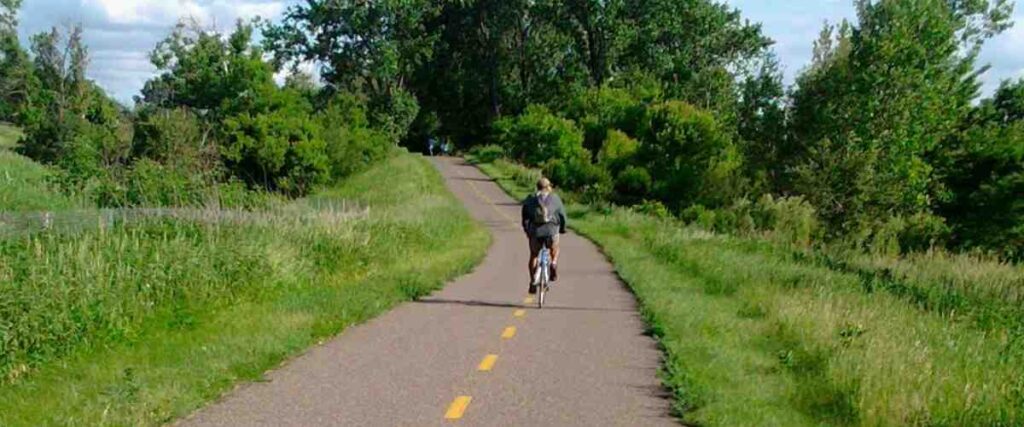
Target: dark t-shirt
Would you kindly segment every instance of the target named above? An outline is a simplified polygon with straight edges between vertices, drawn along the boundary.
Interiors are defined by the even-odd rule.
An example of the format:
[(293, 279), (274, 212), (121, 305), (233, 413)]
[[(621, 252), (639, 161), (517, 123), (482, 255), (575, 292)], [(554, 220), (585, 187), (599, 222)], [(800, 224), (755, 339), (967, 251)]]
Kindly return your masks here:
[(552, 221), (546, 224), (536, 225), (532, 223), (530, 214), (537, 205), (541, 203), (540, 197), (540, 193), (534, 193), (527, 197), (522, 204), (521, 218), (524, 231), (534, 237), (551, 237), (561, 233), (565, 233), (566, 225), (566, 218), (564, 205), (559, 197), (552, 192), (547, 195), (548, 199), (546, 204), (552, 217)]

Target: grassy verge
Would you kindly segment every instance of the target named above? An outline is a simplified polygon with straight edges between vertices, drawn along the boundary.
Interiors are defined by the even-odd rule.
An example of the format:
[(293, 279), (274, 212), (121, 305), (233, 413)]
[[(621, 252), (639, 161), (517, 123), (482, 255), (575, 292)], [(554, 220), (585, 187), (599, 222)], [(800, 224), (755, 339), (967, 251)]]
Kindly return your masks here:
[(0, 384), (0, 425), (151, 425), (164, 423), (191, 412), (240, 381), (258, 379), (265, 370), (325, 338), (376, 315), (399, 303), (435, 290), (452, 277), (470, 270), (484, 255), (489, 236), (445, 189), (440, 175), (422, 158), (402, 154), (292, 207), (299, 212), (343, 200), (369, 205), (369, 213), (355, 217), (326, 212), (246, 223), (224, 224), (161, 220), (71, 235), (47, 234), (0, 242), (0, 333), (0, 355), (5, 379)]
[(17, 128), (6, 124), (0, 123), (0, 150), (5, 149), (13, 149), (23, 133)]
[[(674, 391), (678, 413), (685, 421), (703, 425), (1021, 425), (1024, 421), (1024, 333), (1015, 321), (969, 322), (897, 290), (864, 285), (872, 279), (863, 274), (794, 256), (792, 250), (756, 240), (717, 235), (623, 209), (597, 210), (577, 205), (570, 207), (574, 228), (602, 246), (642, 304), (644, 314), (666, 353), (663, 382)], [(929, 301), (941, 301), (944, 290), (977, 296), (961, 303), (979, 313), (1009, 304), (992, 295), (1019, 295), (1021, 274), (1019, 267), (945, 260), (938, 254), (883, 262), (847, 254), (848, 266), (867, 271), (889, 270), (888, 280), (925, 292)], [(527, 193), (531, 173), (505, 161), (480, 165), (515, 197)]]
[(0, 212), (50, 210), (60, 210), (72, 208), (77, 204), (62, 194), (49, 183), (48, 179), (51, 175), (51, 171), (46, 167), (32, 161), (11, 151), (20, 136), (20, 132), (15, 128), (0, 124)]

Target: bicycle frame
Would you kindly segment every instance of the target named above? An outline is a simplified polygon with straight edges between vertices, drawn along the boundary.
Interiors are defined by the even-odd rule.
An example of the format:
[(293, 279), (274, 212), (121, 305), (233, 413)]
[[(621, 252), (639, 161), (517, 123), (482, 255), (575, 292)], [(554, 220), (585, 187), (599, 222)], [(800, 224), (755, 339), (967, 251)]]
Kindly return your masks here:
[(549, 248), (545, 247), (541, 249), (539, 256), (539, 265), (536, 274), (539, 276), (536, 281), (538, 284), (538, 295), (537, 300), (538, 304), (538, 308), (542, 308), (544, 303), (549, 284), (550, 260), (550, 252)]

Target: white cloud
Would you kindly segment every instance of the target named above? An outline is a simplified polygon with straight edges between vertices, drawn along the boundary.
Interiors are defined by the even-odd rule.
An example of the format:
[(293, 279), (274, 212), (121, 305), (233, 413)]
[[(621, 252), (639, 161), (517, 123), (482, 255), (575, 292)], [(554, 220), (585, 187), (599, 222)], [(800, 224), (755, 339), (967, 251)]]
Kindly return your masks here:
[(130, 105), (132, 96), (137, 95), (144, 84), (156, 71), (148, 59), (148, 54), (182, 18), (194, 18), (206, 26), (224, 30), (231, 28), (238, 19), (246, 20), (258, 16), (270, 19), (278, 18), (288, 5), (299, 0), (30, 0), (25, 2), (20, 17), (22, 38), (27, 42), (29, 35), (45, 31), (51, 27), (79, 23), (83, 24), (85, 40), (92, 56), (88, 75), (118, 100)]
[[(27, 0), (22, 11), (22, 36), (27, 41), (28, 35), (70, 23), (82, 23), (93, 60), (88, 74), (118, 99), (128, 103), (155, 71), (148, 62), (148, 53), (181, 18), (196, 18), (206, 25), (221, 29), (229, 29), (236, 20), (260, 16), (270, 19), (278, 18), (286, 7), (301, 0)], [(854, 17), (853, 0), (726, 0), (729, 4), (742, 10), (745, 18), (762, 23), (765, 33), (777, 41), (774, 48), (783, 63), (787, 82), (792, 82), (795, 75), (810, 61), (812, 41), (816, 39), (824, 21), (837, 22), (842, 19)], [(991, 63), (992, 69), (984, 76), (986, 93), (990, 93), (1002, 79), (1024, 77), (1024, 5), (1017, 8), (1014, 18), (1018, 25), (991, 41), (981, 54), (981, 63)]]

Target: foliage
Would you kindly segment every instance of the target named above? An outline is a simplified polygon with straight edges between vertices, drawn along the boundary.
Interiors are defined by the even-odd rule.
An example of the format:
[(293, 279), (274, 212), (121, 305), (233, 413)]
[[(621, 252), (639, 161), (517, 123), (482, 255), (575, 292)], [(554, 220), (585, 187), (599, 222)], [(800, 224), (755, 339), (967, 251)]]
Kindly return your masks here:
[(973, 64), (983, 40), (1006, 28), (1009, 6), (1005, 1), (946, 2), (941, 0), (857, 2), (859, 24), (840, 26), (837, 31), (827, 27), (817, 44), (814, 64), (798, 79), (798, 90), (793, 94), (792, 136), (793, 191), (807, 196), (837, 233), (880, 226), (889, 215), (906, 216), (929, 212), (942, 196), (929, 155), (939, 149), (942, 142), (953, 133), (966, 116), (979, 87)]
[(484, 163), (492, 163), (506, 156), (505, 151), (501, 146), (494, 144), (489, 145), (477, 146), (470, 150), (469, 155), (475, 162)]
[(730, 194), (735, 191), (734, 180), (740, 160), (728, 133), (722, 128), (710, 113), (679, 101), (670, 101), (652, 106), (647, 112), (640, 132), (642, 143), (637, 155), (640, 163), (646, 165), (652, 176), (658, 177), (653, 186), (652, 193), (671, 207), (680, 209), (693, 204), (717, 205), (731, 199)]
[[(253, 212), (203, 210), (199, 218), (155, 219), (74, 233), (41, 233), (19, 239), (0, 239), (0, 274), (6, 290), (0, 294), (0, 384), (0, 425), (99, 424), (158, 425), (187, 415), (240, 382), (253, 380), (295, 354), (418, 295), (431, 292), (451, 278), (466, 273), (483, 257), (489, 236), (445, 189), (441, 175), (426, 161), (405, 154), (379, 163), (329, 191), (273, 209)], [(346, 205), (369, 206), (374, 216), (339, 208)]]
[(273, 104), (265, 112), (243, 113), (227, 117), (223, 122), (225, 138), (221, 150), (227, 168), (248, 184), (272, 190), (278, 189), (290, 194), (299, 195), (306, 194), (317, 185), (326, 182), (330, 172), (329, 158), (326, 153), (326, 144), (320, 135), (321, 129), (311, 115), (311, 108), (297, 92), (281, 91), (268, 97)]
[(339, 95), (334, 97), (323, 111), (319, 112), (317, 118), (325, 144), (331, 170), (331, 176), (336, 179), (344, 178), (362, 170), (386, 157), (392, 151), (392, 140), (388, 134), (370, 127), (363, 104), (354, 96)]
[(603, 86), (599, 88), (583, 91), (573, 98), (566, 110), (567, 116), (575, 121), (583, 128), (585, 135), (585, 147), (595, 153), (601, 152), (603, 144), (611, 131), (616, 130), (629, 134), (635, 135), (639, 128), (643, 117), (645, 104), (628, 89)]
[(532, 166), (538, 166), (552, 160), (565, 160), (590, 157), (583, 145), (583, 134), (571, 120), (558, 117), (542, 106), (531, 106), (522, 116), (504, 119), (495, 123), (495, 140), (501, 145), (507, 147), (512, 157)]
[(1004, 82), (992, 98), (977, 106), (961, 132), (950, 139), (948, 150), (939, 166), (939, 170), (950, 193), (950, 197), (939, 209), (953, 228), (953, 239), (956, 244), (965, 247), (981, 246), (1013, 259), (1024, 257), (1024, 205), (1020, 197), (1024, 188), (1024, 79), (1016, 82)]

